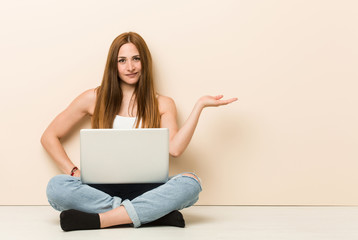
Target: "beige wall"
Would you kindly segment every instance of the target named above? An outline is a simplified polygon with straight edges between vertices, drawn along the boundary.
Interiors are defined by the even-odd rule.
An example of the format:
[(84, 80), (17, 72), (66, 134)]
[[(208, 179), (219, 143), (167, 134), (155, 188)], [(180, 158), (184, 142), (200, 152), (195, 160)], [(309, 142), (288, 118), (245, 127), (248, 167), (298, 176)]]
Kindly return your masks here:
[[(356, 1), (227, 1), (164, 1), (63, 1), (34, 0), (30, 1), (9, 1), (1, 5), (0, 16), (1, 111), (0, 160), (1, 204), (47, 204), (45, 193), (47, 181), (58, 171), (40, 144), (40, 136), (52, 119), (83, 91), (100, 84), (108, 49), (113, 39), (122, 32), (131, 30), (139, 33), (146, 39), (154, 59), (159, 92), (176, 100), (180, 123), (184, 122), (197, 99), (204, 94), (224, 94), (228, 97), (238, 97), (240, 101), (228, 106), (204, 111), (192, 142), (183, 156), (171, 161), (171, 174), (183, 171), (194, 171), (202, 177), (204, 190), (198, 204), (231, 205), (341, 204), (345, 205), (358, 204), (358, 145), (357, 108), (358, 18)], [(74, 162), (79, 163), (79, 128), (90, 126), (87, 118), (64, 142), (65, 147)]]

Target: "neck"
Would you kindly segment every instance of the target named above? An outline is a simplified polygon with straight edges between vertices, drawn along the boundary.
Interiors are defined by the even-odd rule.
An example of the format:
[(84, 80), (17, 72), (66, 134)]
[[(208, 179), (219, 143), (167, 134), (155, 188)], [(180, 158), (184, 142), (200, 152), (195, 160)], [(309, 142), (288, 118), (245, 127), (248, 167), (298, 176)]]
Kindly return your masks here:
[(119, 115), (123, 116), (127, 116), (127, 115), (131, 117), (135, 116), (136, 108), (136, 103), (134, 102), (135, 98), (134, 93), (135, 89), (135, 85), (131, 85), (121, 81), (120, 84), (120, 86), (122, 90), (123, 96), (121, 106), (119, 113)]
[(133, 94), (135, 90), (135, 85), (131, 85), (123, 82), (121, 80), (120, 84), (121, 90), (122, 88), (123, 97), (131, 97)]

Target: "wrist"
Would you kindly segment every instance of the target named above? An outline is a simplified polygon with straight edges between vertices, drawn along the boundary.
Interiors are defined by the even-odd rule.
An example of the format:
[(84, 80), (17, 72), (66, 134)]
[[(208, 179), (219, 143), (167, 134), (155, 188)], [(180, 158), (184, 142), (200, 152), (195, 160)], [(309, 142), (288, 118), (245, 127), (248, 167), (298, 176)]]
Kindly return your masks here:
[(201, 98), (196, 102), (196, 103), (194, 107), (194, 109), (196, 109), (200, 111), (201, 111), (205, 108), (205, 104), (203, 102)]

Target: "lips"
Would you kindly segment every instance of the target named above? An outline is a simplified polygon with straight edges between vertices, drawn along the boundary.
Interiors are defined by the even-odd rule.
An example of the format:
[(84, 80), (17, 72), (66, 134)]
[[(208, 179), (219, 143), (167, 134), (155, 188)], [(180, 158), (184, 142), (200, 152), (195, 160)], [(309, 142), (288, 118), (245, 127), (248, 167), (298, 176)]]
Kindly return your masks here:
[(137, 73), (132, 73), (134, 74), (126, 74), (126, 76), (131, 78), (137, 76)]

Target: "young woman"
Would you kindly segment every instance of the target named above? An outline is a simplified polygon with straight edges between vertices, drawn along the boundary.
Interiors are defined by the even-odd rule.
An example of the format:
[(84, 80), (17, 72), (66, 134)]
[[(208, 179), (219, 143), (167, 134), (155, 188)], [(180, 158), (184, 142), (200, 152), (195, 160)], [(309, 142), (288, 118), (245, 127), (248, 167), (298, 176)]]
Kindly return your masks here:
[(103, 228), (125, 224), (131, 224), (135, 227), (150, 223), (154, 225), (167, 225), (184, 227), (184, 220), (179, 210), (192, 205), (197, 201), (201, 188), (199, 177), (192, 173), (184, 173), (173, 177), (167, 182), (163, 184), (97, 185), (85, 185), (80, 180), (80, 171), (68, 157), (60, 141), (71, 129), (78, 122), (87, 115), (91, 116), (92, 128), (168, 128), (170, 142), (169, 151), (172, 156), (177, 157), (181, 155), (188, 145), (192, 137), (202, 111), (205, 107), (225, 105), (234, 102), (236, 98), (222, 100), (223, 95), (213, 96), (203, 96), (197, 101), (192, 112), (182, 127), (178, 129), (176, 118), (176, 109), (174, 101), (169, 97), (158, 95), (155, 90), (153, 79), (151, 54), (145, 42), (140, 35), (132, 32), (120, 34), (114, 41), (110, 48), (102, 82), (100, 86), (86, 91), (80, 95), (61, 113), (54, 119), (42, 135), (41, 142), (43, 146), (64, 174), (56, 176), (50, 180), (47, 189), (47, 194), (49, 202), (54, 209), (61, 211), (60, 220), (62, 229), (66, 231), (74, 230)]

